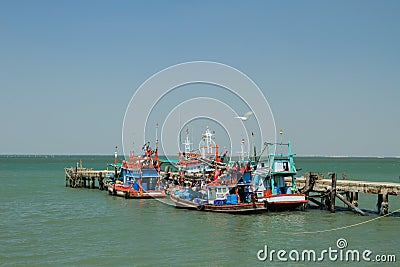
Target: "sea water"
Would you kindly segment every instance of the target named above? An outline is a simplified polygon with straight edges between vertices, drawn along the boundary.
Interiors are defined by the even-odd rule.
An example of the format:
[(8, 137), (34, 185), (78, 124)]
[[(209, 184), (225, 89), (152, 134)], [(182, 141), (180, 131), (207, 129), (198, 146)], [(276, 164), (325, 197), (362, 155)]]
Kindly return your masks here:
[[(0, 164), (0, 266), (259, 266), (284, 265), (309, 266), (314, 264), (327, 265), (376, 265), (375, 255), (395, 255), (400, 262), (399, 243), (400, 237), (399, 216), (381, 217), (374, 215), (364, 217), (348, 212), (331, 213), (323, 210), (315, 209), (304, 211), (284, 212), (249, 215), (235, 215), (181, 210), (160, 201), (127, 199), (111, 196), (104, 191), (65, 187), (64, 167), (75, 166), (81, 159), (84, 166), (104, 170), (107, 163), (113, 161), (112, 157), (96, 156), (15, 156), (1, 156)], [(304, 175), (304, 171), (337, 172), (339, 178), (344, 171), (349, 179), (375, 181), (399, 182), (400, 168), (400, 158), (297, 158), (296, 167), (302, 169), (298, 175)], [(345, 261), (344, 255), (350, 250), (362, 252), (368, 250), (372, 252), (369, 263), (363, 259)], [(359, 194), (360, 208), (374, 210), (376, 205), (376, 196)], [(389, 196), (389, 210), (394, 211), (400, 208), (399, 197)], [(307, 253), (312, 250), (316, 252), (316, 259), (308, 258)], [(338, 251), (330, 259), (328, 253), (329, 249)], [(338, 245), (345, 240), (347, 246)], [(385, 265), (396, 265), (396, 263), (385, 263)], [(305, 251), (304, 260), (300, 255)], [(296, 260), (296, 251), (300, 256)], [(337, 200), (337, 205), (344, 206)]]

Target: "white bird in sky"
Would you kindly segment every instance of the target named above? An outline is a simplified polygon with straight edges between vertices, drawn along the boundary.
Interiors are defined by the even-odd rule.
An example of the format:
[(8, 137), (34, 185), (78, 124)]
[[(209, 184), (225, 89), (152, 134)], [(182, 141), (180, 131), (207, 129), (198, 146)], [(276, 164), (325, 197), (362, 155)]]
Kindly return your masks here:
[(242, 116), (234, 117), (240, 119), (243, 121), (249, 120), (248, 119), (252, 114), (253, 116), (253, 112), (251, 111), (248, 112)]

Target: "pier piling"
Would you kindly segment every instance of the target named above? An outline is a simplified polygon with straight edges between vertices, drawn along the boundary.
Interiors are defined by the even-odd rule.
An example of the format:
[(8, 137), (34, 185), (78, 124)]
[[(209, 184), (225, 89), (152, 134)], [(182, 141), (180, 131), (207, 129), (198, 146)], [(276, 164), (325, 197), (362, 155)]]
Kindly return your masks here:
[(357, 207), (355, 206), (346, 199), (340, 194), (337, 194), (336, 197), (337, 197), (342, 201), (350, 208), (351, 208), (357, 213), (364, 216), (367, 215)]
[[(65, 168), (65, 176), (66, 182), (65, 180), (66, 186), (77, 188), (87, 188), (92, 189), (97, 188), (100, 190), (104, 190), (105, 184), (104, 178), (105, 178), (107, 174), (114, 174), (114, 171), (106, 170), (95, 170), (91, 169), (74, 167), (75, 168)], [(98, 182), (98, 187), (96, 187), (96, 179)]]
[(329, 177), (331, 178), (331, 184), (330, 199), (330, 210), (333, 214), (335, 211), (335, 207), (336, 189), (336, 173), (329, 173)]
[(104, 190), (104, 186), (103, 173), (99, 173), (99, 179), (98, 177), (99, 185), (99, 190)]
[(384, 215), (388, 214), (388, 194), (386, 193), (382, 193), (384, 194), (378, 194), (378, 198), (377, 205), (378, 212), (380, 215)]
[[(346, 176), (342, 175), (342, 177), (347, 179), (337, 180), (336, 174), (330, 174), (328, 179), (319, 178), (323, 175), (318, 174), (318, 179), (313, 179), (312, 173), (308, 174), (306, 173), (305, 177), (296, 177), (296, 184), (300, 189), (300, 193), (309, 193), (308, 200), (318, 205), (319, 207), (324, 206), (326, 210), (334, 212), (335, 208), (335, 196), (337, 197), (353, 210), (360, 214), (359, 203), (359, 193), (366, 194), (371, 194), (378, 195), (377, 207), (379, 215), (385, 215), (389, 213), (389, 203), (388, 199), (389, 195), (400, 196), (400, 183), (388, 182), (374, 182), (366, 181), (348, 180)], [(289, 185), (291, 184), (291, 180), (286, 178), (285, 182)], [(321, 201), (318, 201), (314, 198), (321, 198)], [(339, 192), (344, 195), (339, 196)], [(343, 201), (344, 198), (347, 202)], [(314, 193), (314, 196), (310, 195)]]
[(351, 203), (356, 207), (358, 207), (358, 192), (351, 192)]

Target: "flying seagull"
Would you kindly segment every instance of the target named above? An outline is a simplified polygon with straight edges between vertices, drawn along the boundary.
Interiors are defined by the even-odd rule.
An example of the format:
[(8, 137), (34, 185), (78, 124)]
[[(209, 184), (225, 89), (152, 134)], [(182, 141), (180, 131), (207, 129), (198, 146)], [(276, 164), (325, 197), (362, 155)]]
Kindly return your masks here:
[(253, 116), (253, 112), (251, 111), (248, 112), (242, 116), (234, 117), (240, 119), (243, 121), (249, 120), (248, 119), (252, 114)]

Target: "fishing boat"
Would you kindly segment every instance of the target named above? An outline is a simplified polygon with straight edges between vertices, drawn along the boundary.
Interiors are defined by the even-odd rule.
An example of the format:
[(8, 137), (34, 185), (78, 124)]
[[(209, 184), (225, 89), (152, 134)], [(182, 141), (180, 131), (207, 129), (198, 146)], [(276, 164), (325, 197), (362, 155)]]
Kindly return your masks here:
[(174, 203), (176, 208), (191, 209), (198, 209), (199, 205), (203, 203), (204, 203), (206, 197), (205, 192), (204, 190), (198, 191), (194, 190), (190, 187), (185, 187), (177, 186), (171, 190), (170, 197), (170, 198)]
[[(297, 170), (295, 166), (294, 155), (291, 151), (291, 146), (290, 142), (284, 143), (281, 142), (277, 143), (266, 143), (268, 154), (268, 160), (266, 163), (260, 164), (252, 174), (254, 186), (254, 192), (259, 202), (264, 202), (270, 211), (283, 211), (292, 210), (300, 207), (308, 202), (304, 194), (296, 193), (297, 191), (295, 175), (297, 174)], [(290, 186), (285, 183), (285, 179), (289, 179), (291, 181)]]
[(205, 132), (202, 136), (198, 149), (194, 150), (192, 148), (192, 144), (189, 139), (189, 132), (186, 128), (186, 140), (182, 143), (184, 146), (184, 150), (178, 152), (178, 160), (175, 166), (178, 170), (179, 174), (181, 174), (188, 178), (192, 177), (193, 178), (204, 177), (213, 173), (215, 169), (215, 164), (221, 167), (226, 165), (223, 160), (227, 152), (227, 150), (222, 157), (219, 156), (218, 151), (218, 146), (213, 139), (215, 134), (207, 127)]
[(196, 209), (200, 211), (204, 211), (243, 214), (267, 212), (267, 208), (266, 203), (259, 202), (255, 196), (251, 179), (251, 173), (249, 170), (233, 168), (227, 171), (223, 172), (217, 167), (216, 167), (213, 181), (206, 183), (208, 180), (203, 180), (201, 184), (193, 187), (185, 187), (179, 186), (171, 190), (170, 198), (174, 203), (176, 208)]
[[(172, 190), (170, 198), (174, 202), (176, 207), (209, 211), (233, 213), (250, 213), (270, 211), (284, 211), (293, 210), (300, 207), (308, 202), (304, 194), (296, 193), (297, 191), (295, 176), (297, 172), (294, 161), (294, 155), (291, 151), (291, 147), (290, 142), (286, 143), (266, 143), (265, 147), (268, 151), (268, 157), (267, 162), (262, 162), (248, 161), (246, 165), (242, 162), (233, 164), (226, 173), (220, 176), (214, 181), (201, 188), (202, 193), (201, 198), (192, 193), (200, 191), (187, 188)], [(290, 178), (291, 182), (289, 186), (285, 184), (285, 179)], [(287, 148), (287, 152), (281, 152), (283, 148)]]
[(200, 191), (195, 191), (190, 188), (176, 189), (171, 191), (170, 198), (175, 204), (176, 208), (195, 209), (201, 211), (242, 214), (258, 213), (267, 211), (266, 204), (256, 201), (255, 197), (240, 199), (239, 192), (243, 192), (248, 191), (249, 193), (248, 185), (244, 184), (224, 184), (219, 182), (207, 185)]
[(200, 159), (203, 156), (197, 151), (193, 150), (191, 141), (189, 139), (189, 132), (186, 128), (186, 136), (185, 140), (182, 144), (184, 145), (184, 150), (178, 152), (178, 160), (175, 164), (175, 166), (178, 170), (179, 175), (183, 175), (188, 177), (192, 177), (194, 178), (203, 176), (205, 173), (210, 171), (209, 166), (203, 163)]
[(170, 197), (177, 208), (196, 209), (200, 211), (207, 211), (227, 213), (245, 214), (267, 212), (267, 207), (265, 203), (257, 201), (255, 195), (252, 191), (252, 184), (250, 180), (242, 177), (251, 177), (249, 172), (247, 172), (243, 175), (235, 170), (231, 170), (229, 173), (223, 174), (209, 184), (195, 188), (180, 188), (172, 190)]
[(175, 185), (188, 185), (199, 184), (202, 180), (210, 181), (214, 180), (216, 168), (220, 170), (226, 169), (226, 163), (223, 162), (228, 150), (226, 150), (221, 157), (218, 153), (218, 146), (214, 140), (215, 133), (213, 132), (207, 127), (199, 143), (198, 149), (192, 149), (192, 144), (189, 139), (189, 133), (187, 128), (186, 131), (186, 140), (182, 143), (184, 146), (184, 150), (178, 152), (178, 160), (174, 165), (178, 171), (177, 175), (173, 177)]
[[(180, 184), (175, 188), (171, 190), (170, 197), (177, 208), (195, 209), (205, 211), (209, 211), (231, 213), (254, 213), (266, 211), (264, 203), (257, 202), (255, 196), (251, 197), (252, 192), (251, 188), (252, 186), (251, 181), (244, 182), (238, 172), (240, 170), (232, 169), (227, 172), (227, 167), (223, 160), (227, 152), (226, 150), (221, 158), (218, 153), (218, 147), (213, 139), (215, 134), (207, 127), (199, 144), (199, 148), (195, 153), (191, 149), (191, 144), (188, 138), (188, 129), (186, 132), (185, 151), (179, 153), (178, 168), (186, 178), (192, 178), (189, 186), (187, 183)], [(193, 177), (201, 178), (193, 180)]]
[(160, 174), (160, 161), (158, 157), (158, 149), (152, 149), (149, 142), (144, 145), (142, 149), (144, 153), (142, 156), (135, 156), (132, 151), (130, 154), (129, 161), (122, 161), (120, 171), (115, 181), (108, 184), (108, 191), (110, 195), (120, 196), (127, 198), (162, 198), (166, 197), (163, 180)]

